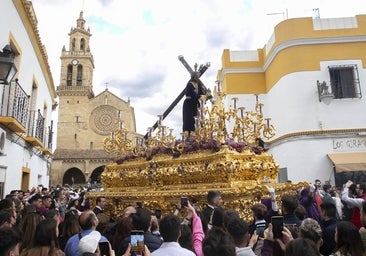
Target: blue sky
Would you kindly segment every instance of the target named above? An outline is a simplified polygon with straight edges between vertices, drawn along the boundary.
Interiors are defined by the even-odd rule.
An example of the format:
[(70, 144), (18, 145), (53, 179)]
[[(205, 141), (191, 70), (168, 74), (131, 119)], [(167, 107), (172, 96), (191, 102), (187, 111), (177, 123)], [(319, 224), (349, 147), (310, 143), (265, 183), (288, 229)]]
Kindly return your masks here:
[[(90, 44), (95, 64), (93, 86), (96, 95), (105, 90), (105, 83), (108, 83), (108, 89), (124, 100), (130, 99), (135, 111), (137, 132), (145, 134), (147, 128), (153, 125), (157, 119), (184, 88), (190, 75), (178, 60), (178, 55), (183, 55), (193, 68), (194, 63), (203, 64), (210, 62), (211, 66), (201, 79), (211, 90), (215, 84), (217, 70), (221, 68), (221, 56), (224, 49), (237, 50), (253, 50), (263, 48), (273, 31), (274, 26), (286, 18), (307, 17), (314, 17), (315, 13), (314, 9), (318, 9), (321, 18), (344, 17), (366, 14), (366, 0), (309, 0), (305, 1), (295, 0), (189, 0), (182, 1), (166, 0), (137, 0), (133, 1), (119, 0), (33, 0), (42, 42), (46, 47), (55, 85), (58, 86), (60, 78), (60, 60), (61, 50), (64, 45), (68, 48), (70, 28), (75, 26), (81, 10), (83, 10), (86, 26), (90, 28), (92, 35)], [(177, 136), (181, 131), (181, 111), (182, 103), (181, 101), (163, 123), (173, 129)]]

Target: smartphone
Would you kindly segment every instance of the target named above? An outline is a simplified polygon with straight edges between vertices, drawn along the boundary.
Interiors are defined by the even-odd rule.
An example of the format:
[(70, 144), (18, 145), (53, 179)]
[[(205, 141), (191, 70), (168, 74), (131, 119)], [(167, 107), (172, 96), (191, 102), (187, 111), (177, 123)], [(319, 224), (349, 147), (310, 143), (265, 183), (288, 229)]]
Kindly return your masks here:
[(275, 239), (280, 238), (282, 237), (283, 225), (283, 216), (272, 216), (271, 221), (272, 225), (273, 237)]
[(259, 237), (263, 237), (264, 235), (264, 231), (266, 227), (264, 226), (259, 225), (257, 226), (256, 227), (256, 232)]
[(144, 250), (144, 231), (142, 230), (132, 230), (130, 233), (131, 253), (132, 252), (143, 252)]
[(142, 208), (142, 202), (138, 202), (140, 201), (136, 202), (136, 208)]
[(99, 242), (99, 244), (100, 256), (110, 256), (110, 249), (109, 244), (106, 240), (105, 242)]
[(183, 196), (180, 198), (180, 203), (182, 208), (188, 206), (188, 198)]

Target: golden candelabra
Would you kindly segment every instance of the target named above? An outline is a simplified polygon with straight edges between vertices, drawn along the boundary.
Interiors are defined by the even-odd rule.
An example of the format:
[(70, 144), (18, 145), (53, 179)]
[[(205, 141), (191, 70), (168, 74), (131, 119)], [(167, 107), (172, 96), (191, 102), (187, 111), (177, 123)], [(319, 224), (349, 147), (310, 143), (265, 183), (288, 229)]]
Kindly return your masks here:
[(129, 133), (128, 129), (125, 128), (123, 122), (120, 118), (120, 117), (119, 113), (116, 122), (118, 128), (117, 128), (113, 131), (111, 133), (110, 137), (106, 137), (104, 140), (104, 148), (106, 152), (111, 153), (115, 153), (117, 157), (121, 157), (124, 154), (130, 154), (135, 151), (134, 150), (134, 146), (132, 142), (128, 137), (128, 133)]
[(110, 137), (106, 137), (104, 140), (104, 148), (106, 152), (115, 154), (117, 158), (125, 157), (129, 158), (150, 156), (154, 153), (153, 151), (158, 149), (163, 150), (169, 150), (174, 148), (175, 142), (175, 138), (173, 135), (173, 129), (170, 129), (166, 126), (162, 125), (162, 115), (157, 116), (159, 117), (158, 125), (155, 133), (153, 135), (153, 128), (151, 127), (148, 128), (148, 136), (146, 139), (141, 136), (136, 136), (134, 141), (129, 138), (129, 131), (124, 127), (123, 122), (119, 114), (118, 115), (116, 121), (115, 129), (111, 133)]
[(119, 113), (116, 121), (115, 128), (109, 137), (104, 140), (105, 150), (117, 157), (114, 161), (107, 165), (101, 175), (104, 191), (97, 193), (89, 193), (87, 197), (92, 198), (102, 195), (107, 197), (109, 203), (106, 210), (113, 216), (118, 216), (126, 206), (140, 202), (146, 207), (153, 209), (161, 209), (164, 214), (171, 212), (180, 196), (186, 196), (200, 207), (205, 205), (208, 190), (220, 190), (224, 201), (224, 207), (228, 209), (235, 209), (246, 221), (252, 218), (251, 206), (261, 198), (268, 198), (268, 187), (275, 187), (278, 199), (281, 194), (287, 193), (307, 185), (303, 183), (295, 184), (289, 183), (277, 183), (279, 168), (272, 155), (268, 153), (263, 144), (258, 143), (258, 139), (274, 137), (275, 129), (268, 118), (264, 118), (262, 112), (263, 104), (259, 102), (257, 94), (255, 110), (246, 112), (244, 107), (238, 107), (238, 99), (233, 97), (231, 106), (226, 110), (223, 101), (225, 96), (219, 89), (210, 107), (204, 105), (205, 98), (200, 99), (199, 114), (196, 118), (196, 131), (189, 136), (182, 134), (182, 139), (176, 139), (172, 134), (173, 130), (162, 124), (162, 116), (158, 117), (157, 129), (149, 128), (146, 137), (134, 137), (124, 126)]
[[(200, 115), (196, 119), (196, 128), (197, 140), (200, 141), (210, 138), (217, 138), (222, 143), (228, 140), (236, 142), (245, 142), (249, 145), (257, 144), (259, 138), (271, 139), (275, 134), (275, 128), (270, 122), (270, 118), (264, 118), (262, 113), (263, 103), (260, 103), (258, 99), (258, 95), (256, 95), (256, 105), (254, 111), (244, 111), (246, 107), (237, 107), (238, 102), (238, 98), (232, 98), (233, 104), (226, 112), (223, 102), (224, 94), (219, 91), (218, 96), (211, 110), (204, 106), (204, 97), (200, 101), (200, 107), (199, 111)], [(229, 125), (234, 121), (232, 130), (228, 129)]]
[[(111, 132), (111, 136), (104, 139), (104, 147), (106, 152), (115, 154), (118, 160), (119, 158), (129, 159), (139, 157), (146, 157), (150, 159), (152, 155), (159, 153), (174, 154), (200, 149), (189, 144), (195, 143), (200, 146), (204, 145), (205, 149), (210, 146), (206, 144), (211, 143), (211, 147), (219, 147), (226, 144), (235, 148), (239, 151), (249, 148), (254, 149), (264, 145), (258, 145), (259, 139), (264, 138), (269, 139), (275, 135), (275, 128), (270, 122), (270, 118), (264, 118), (262, 113), (263, 103), (259, 102), (258, 95), (256, 95), (256, 103), (254, 111), (244, 111), (245, 107), (238, 107), (238, 98), (232, 98), (233, 103), (227, 111), (223, 102), (225, 94), (219, 91), (215, 99), (211, 108), (205, 105), (205, 96), (200, 99), (199, 115), (195, 117), (196, 125), (196, 132), (189, 138), (187, 134), (182, 134), (182, 139), (177, 140), (173, 135), (173, 130), (162, 124), (162, 115), (158, 116), (158, 125), (155, 133), (152, 127), (148, 128), (147, 138), (137, 137), (133, 141), (129, 137), (129, 132), (124, 126), (119, 114), (117, 117), (115, 130)], [(232, 129), (228, 128), (232, 125)]]

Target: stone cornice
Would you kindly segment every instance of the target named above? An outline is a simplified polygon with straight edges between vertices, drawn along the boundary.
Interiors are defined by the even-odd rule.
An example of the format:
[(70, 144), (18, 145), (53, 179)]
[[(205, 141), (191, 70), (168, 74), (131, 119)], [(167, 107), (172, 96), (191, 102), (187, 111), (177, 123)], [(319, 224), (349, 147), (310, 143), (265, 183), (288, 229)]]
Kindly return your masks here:
[(287, 140), (296, 139), (303, 137), (323, 137), (338, 136), (342, 135), (344, 136), (357, 135), (360, 133), (364, 133), (366, 132), (366, 128), (358, 128), (354, 129), (338, 129), (320, 130), (304, 131), (296, 132), (285, 134), (270, 141), (268, 141), (265, 143), (271, 146), (276, 144), (280, 144)]

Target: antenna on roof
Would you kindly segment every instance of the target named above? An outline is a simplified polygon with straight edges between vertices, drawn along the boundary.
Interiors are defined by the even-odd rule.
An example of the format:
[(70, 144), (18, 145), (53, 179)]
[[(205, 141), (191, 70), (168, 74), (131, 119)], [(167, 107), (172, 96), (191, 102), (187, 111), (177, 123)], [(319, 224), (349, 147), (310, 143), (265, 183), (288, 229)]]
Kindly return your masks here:
[(314, 18), (319, 19), (320, 17), (320, 12), (319, 8), (315, 8), (311, 10), (314, 12)]
[(283, 20), (289, 19), (288, 18), (288, 10), (286, 7), (286, 10), (282, 12), (267, 13), (267, 15), (283, 15)]

